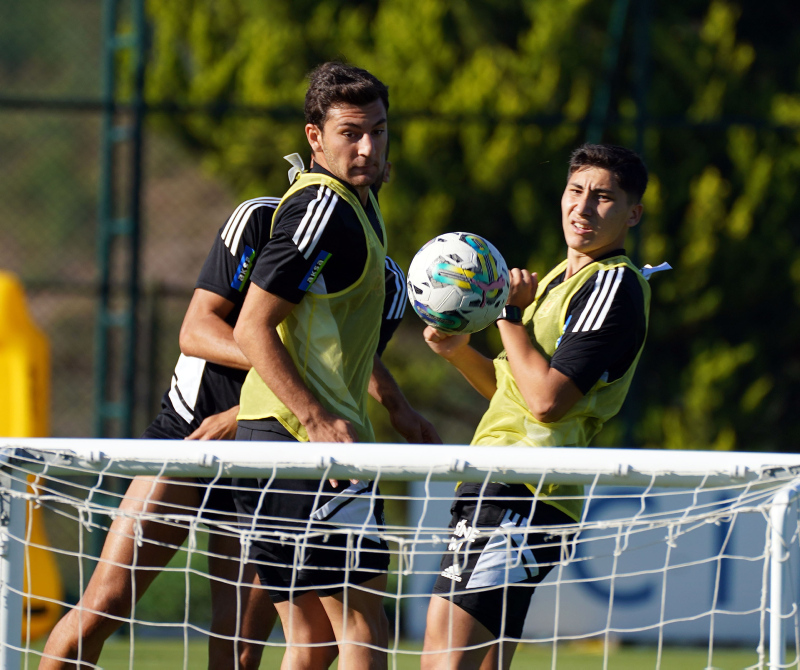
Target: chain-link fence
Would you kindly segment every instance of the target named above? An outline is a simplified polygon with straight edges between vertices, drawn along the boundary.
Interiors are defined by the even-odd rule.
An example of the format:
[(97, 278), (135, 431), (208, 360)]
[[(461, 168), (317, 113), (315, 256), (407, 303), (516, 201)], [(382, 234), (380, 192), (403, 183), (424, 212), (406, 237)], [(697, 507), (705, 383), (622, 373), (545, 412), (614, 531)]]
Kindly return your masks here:
[[(23, 281), (33, 318), (47, 334), (52, 350), (51, 433), (56, 436), (93, 436), (96, 392), (95, 335), (99, 288), (97, 239), (103, 107), (101, 97), (103, 64), (102, 3), (83, 0), (57, 2), (5, 3), (0, 15), (0, 211), (0, 269), (16, 274)], [(155, 412), (178, 353), (177, 331), (197, 274), (216, 231), (230, 212), (236, 200), (220, 183), (207, 177), (193, 155), (163, 134), (152, 130), (152, 117), (145, 122), (141, 222), (141, 300), (134, 434), (140, 432)], [(122, 171), (118, 181), (130, 178)], [(113, 185), (124, 192), (125, 183)]]

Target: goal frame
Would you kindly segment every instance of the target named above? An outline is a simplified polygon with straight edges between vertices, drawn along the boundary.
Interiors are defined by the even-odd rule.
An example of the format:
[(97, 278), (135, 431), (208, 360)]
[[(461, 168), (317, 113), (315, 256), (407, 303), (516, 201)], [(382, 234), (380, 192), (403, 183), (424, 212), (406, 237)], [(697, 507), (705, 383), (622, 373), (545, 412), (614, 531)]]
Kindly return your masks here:
[(498, 479), (508, 483), (537, 483), (544, 475), (549, 483), (599, 486), (685, 488), (710, 487), (731, 484), (773, 484), (782, 479), (788, 482), (775, 494), (770, 510), (769, 669), (785, 666), (784, 596), (788, 565), (787, 540), (797, 528), (797, 502), (800, 495), (800, 454), (585, 448), (553, 448), (483, 447), (456, 445), (366, 444), (307, 443), (302, 450), (292, 450), (290, 461), (284, 445), (266, 442), (206, 441), (173, 445), (174, 441), (58, 438), (3, 438), (0, 442), (0, 660), (0, 667), (17, 668), (21, 661), (21, 613), (23, 590), (23, 546), (13, 539), (25, 536), (26, 487), (23, 479), (10, 474), (15, 468), (24, 467), (26, 472), (48, 476), (64, 476), (81, 472), (108, 475), (153, 475), (191, 477), (268, 477), (277, 473), (290, 478), (350, 478), (397, 480), (487, 481)]

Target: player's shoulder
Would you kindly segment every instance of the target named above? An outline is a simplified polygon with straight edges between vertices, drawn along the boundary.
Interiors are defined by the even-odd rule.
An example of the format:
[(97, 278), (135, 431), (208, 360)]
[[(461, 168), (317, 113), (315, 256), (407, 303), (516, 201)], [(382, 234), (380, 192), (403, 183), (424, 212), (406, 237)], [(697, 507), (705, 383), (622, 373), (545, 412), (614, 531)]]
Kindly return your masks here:
[(302, 216), (307, 214), (328, 215), (338, 207), (345, 204), (337, 192), (326, 183), (312, 183), (302, 187), (289, 195), (281, 205), (279, 212), (279, 219), (286, 219), (298, 214)]
[(614, 297), (623, 296), (643, 303), (644, 299), (643, 285), (644, 280), (640, 272), (629, 261), (623, 262), (614, 262), (618, 259), (609, 259), (609, 262), (599, 262), (595, 273), (589, 276), (584, 283), (583, 290), (589, 289), (594, 292)]
[(341, 247), (344, 240), (348, 240), (346, 247), (353, 247), (353, 240), (348, 238), (360, 227), (355, 211), (331, 187), (324, 184), (311, 184), (293, 193), (283, 201), (276, 215), (271, 237), (290, 240), (308, 258), (320, 244)]
[(645, 311), (645, 300), (639, 273), (633, 266), (627, 264), (601, 263), (594, 268), (595, 272), (589, 273), (581, 286), (575, 293), (570, 303), (570, 311), (572, 315), (570, 330), (576, 332), (598, 330), (605, 324), (638, 322)]
[(619, 266), (617, 272), (620, 278), (620, 287), (618, 292), (628, 300), (638, 310), (644, 310), (645, 301), (644, 288), (647, 284), (640, 271), (632, 265)]
[(247, 200), (239, 204), (219, 231), (219, 236), (222, 242), (234, 256), (238, 254), (242, 243), (250, 242), (253, 238), (258, 239), (263, 234), (268, 236), (273, 214), (280, 202), (281, 198), (265, 196)]

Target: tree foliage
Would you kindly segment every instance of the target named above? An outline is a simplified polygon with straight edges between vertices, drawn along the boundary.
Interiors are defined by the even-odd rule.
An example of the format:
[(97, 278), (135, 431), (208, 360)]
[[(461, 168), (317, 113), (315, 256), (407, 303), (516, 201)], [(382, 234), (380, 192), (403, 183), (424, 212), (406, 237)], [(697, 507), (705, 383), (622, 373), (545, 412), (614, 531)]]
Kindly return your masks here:
[[(322, 60), (344, 59), (371, 70), (389, 85), (392, 182), (380, 195), (390, 230), (390, 254), (406, 265), (419, 245), (443, 230), (470, 230), (491, 238), (511, 264), (544, 272), (565, 254), (558, 209), (569, 152), (586, 138), (587, 122), (602, 91), (611, 102), (602, 140), (640, 148), (651, 170), (645, 218), (628, 251), (641, 263), (671, 262), (674, 272), (654, 277), (650, 335), (633, 394), (624, 415), (602, 434), (603, 443), (636, 444), (649, 447), (792, 450), (799, 435), (800, 365), (797, 307), (800, 296), (800, 228), (793, 219), (800, 157), (799, 33), (790, 1), (712, 0), (661, 3), (639, 0), (628, 6), (618, 60), (609, 67), (611, 4), (574, 0), (376, 0), (354, 3), (340, 0), (175, 0), (149, 3), (152, 42), (147, 101), (193, 108), (164, 122), (201, 153), (208, 166), (246, 197), (280, 193), (286, 188), (284, 154), (307, 151), (301, 112), (307, 72)], [(400, 378), (418, 402), (453, 408), (431, 381), (452, 384), (431, 355), (414, 345), (393, 354)], [(462, 415), (477, 419), (482, 407), (460, 397)], [(496, 334), (486, 333), (479, 346), (496, 347)]]

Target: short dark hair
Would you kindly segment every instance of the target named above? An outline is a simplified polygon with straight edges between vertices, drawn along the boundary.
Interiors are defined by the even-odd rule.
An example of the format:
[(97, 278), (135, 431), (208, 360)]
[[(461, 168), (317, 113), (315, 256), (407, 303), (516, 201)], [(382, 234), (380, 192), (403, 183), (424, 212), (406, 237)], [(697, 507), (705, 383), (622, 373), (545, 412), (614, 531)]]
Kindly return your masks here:
[(389, 106), (388, 87), (366, 70), (337, 61), (331, 61), (318, 66), (309, 73), (309, 86), (305, 99), (305, 122), (323, 128), (329, 108), (338, 104), (366, 105), (380, 99), (388, 112)]
[(631, 200), (636, 203), (640, 202), (648, 184), (648, 174), (646, 166), (639, 155), (628, 149), (617, 145), (595, 144), (586, 143), (574, 150), (570, 158), (568, 174), (568, 179), (578, 170), (585, 167), (596, 167), (606, 169), (614, 175), (621, 189), (626, 192)]

